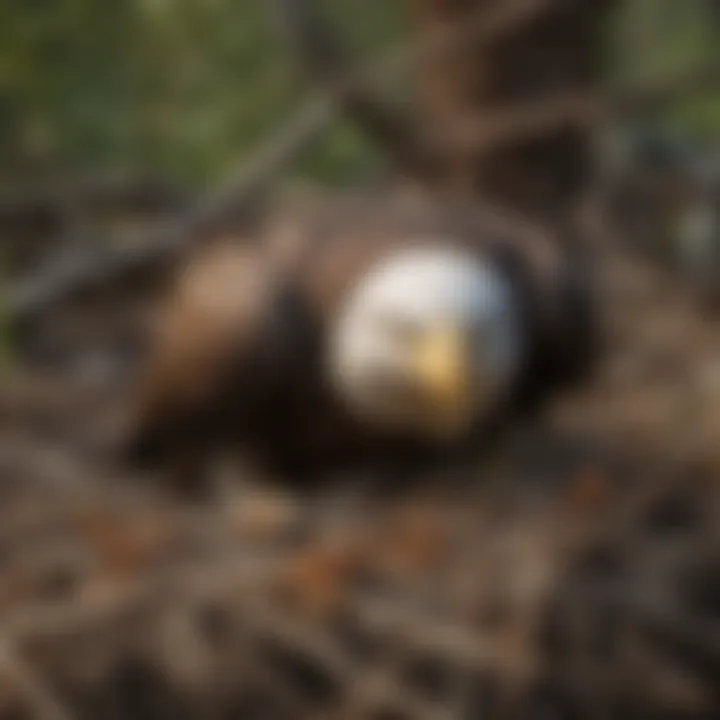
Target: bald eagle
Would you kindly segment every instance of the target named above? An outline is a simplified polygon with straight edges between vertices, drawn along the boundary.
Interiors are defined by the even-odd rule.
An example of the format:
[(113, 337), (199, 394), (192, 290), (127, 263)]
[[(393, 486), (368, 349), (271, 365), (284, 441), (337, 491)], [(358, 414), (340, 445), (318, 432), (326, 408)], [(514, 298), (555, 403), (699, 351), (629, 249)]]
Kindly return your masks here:
[(275, 216), (255, 243), (227, 237), (207, 245), (183, 266), (160, 315), (153, 348), (141, 373), (125, 448), (132, 461), (142, 468), (165, 468), (189, 486), (200, 484), (208, 460), (221, 450), (238, 450), (279, 477), (307, 478), (373, 461), (405, 462), (457, 457), (479, 447), (512, 417), (530, 411), (554, 391), (579, 380), (591, 366), (595, 336), (590, 286), (554, 239), (476, 206), (404, 196), (389, 198), (370, 194), (335, 198)]

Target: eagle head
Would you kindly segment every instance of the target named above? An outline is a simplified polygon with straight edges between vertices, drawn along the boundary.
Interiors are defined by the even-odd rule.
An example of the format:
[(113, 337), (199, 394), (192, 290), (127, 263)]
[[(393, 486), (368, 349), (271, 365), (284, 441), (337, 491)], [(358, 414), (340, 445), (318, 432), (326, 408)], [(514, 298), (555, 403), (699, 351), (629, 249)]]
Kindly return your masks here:
[(452, 440), (461, 438), (476, 422), (489, 414), (512, 387), (520, 367), (523, 348), (521, 321), (511, 280), (491, 261), (445, 243), (399, 249), (372, 266), (355, 285), (337, 315), (335, 326), (331, 329), (329, 358), (334, 388), (350, 412), (364, 420), (426, 439)]

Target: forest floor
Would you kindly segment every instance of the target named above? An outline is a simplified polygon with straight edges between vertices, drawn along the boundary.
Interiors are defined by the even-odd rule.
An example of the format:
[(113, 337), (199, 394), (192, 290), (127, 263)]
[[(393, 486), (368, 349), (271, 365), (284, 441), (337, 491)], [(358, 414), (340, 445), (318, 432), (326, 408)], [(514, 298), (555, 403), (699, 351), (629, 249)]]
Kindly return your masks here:
[(612, 258), (605, 275), (607, 348), (593, 385), (557, 402), (540, 423), (517, 429), (491, 457), (464, 471), (466, 483), (439, 476), (417, 489), (378, 499), (342, 482), (308, 496), (229, 476), (217, 498), (197, 505), (170, 496), (148, 478), (125, 478), (104, 455), (100, 438), (111, 424), (117, 393), (82, 387), (66, 376), (19, 367), (13, 370), (0, 396), (0, 718), (127, 720), (263, 718), (718, 717), (720, 700), (720, 444), (720, 321), (703, 318), (682, 291), (653, 269), (626, 258)]

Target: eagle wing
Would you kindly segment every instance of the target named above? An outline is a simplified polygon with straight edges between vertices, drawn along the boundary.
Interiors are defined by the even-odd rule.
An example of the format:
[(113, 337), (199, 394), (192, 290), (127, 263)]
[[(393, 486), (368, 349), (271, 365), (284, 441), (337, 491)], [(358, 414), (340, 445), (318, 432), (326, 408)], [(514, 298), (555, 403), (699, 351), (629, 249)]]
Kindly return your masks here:
[(159, 464), (179, 448), (199, 445), (232, 418), (239, 420), (250, 411), (252, 397), (263, 389), (269, 367), (264, 361), (269, 353), (267, 319), (272, 293), (277, 281), (261, 250), (236, 240), (214, 243), (180, 270), (180, 274), (159, 314), (153, 344), (133, 395), (136, 401), (130, 420), (126, 451), (128, 458), (141, 465)]

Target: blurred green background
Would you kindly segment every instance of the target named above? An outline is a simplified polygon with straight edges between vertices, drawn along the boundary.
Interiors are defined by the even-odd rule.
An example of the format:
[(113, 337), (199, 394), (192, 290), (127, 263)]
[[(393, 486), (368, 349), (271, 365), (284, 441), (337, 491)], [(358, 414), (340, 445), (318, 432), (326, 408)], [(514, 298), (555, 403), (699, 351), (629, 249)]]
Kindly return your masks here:
[[(308, 91), (293, 72), (293, 60), (277, 29), (270, 2), (255, 0), (0, 0), (0, 183), (6, 186), (70, 172), (151, 173), (193, 186), (208, 184), (229, 170), (265, 133), (286, 121)], [(692, 64), (717, 52), (716, 5), (709, 0), (626, 0), (608, 36), (608, 76), (613, 79), (635, 78)], [(370, 60), (381, 49), (408, 35), (403, 0), (335, 0), (326, 4), (345, 40), (361, 59)], [(343, 183), (367, 176), (379, 167), (381, 161), (346, 122), (338, 122), (324, 140), (295, 170), (321, 180)], [(698, 136), (713, 136), (720, 123), (720, 91), (713, 96), (669, 108), (666, 120)]]

